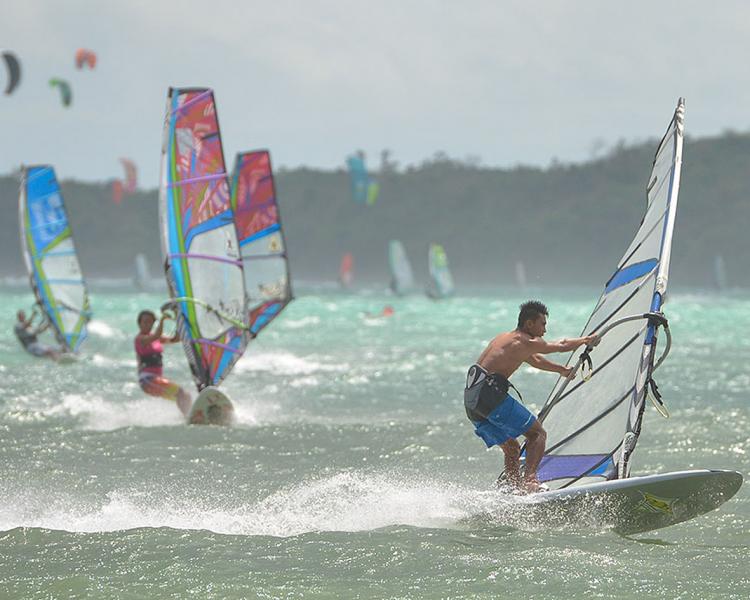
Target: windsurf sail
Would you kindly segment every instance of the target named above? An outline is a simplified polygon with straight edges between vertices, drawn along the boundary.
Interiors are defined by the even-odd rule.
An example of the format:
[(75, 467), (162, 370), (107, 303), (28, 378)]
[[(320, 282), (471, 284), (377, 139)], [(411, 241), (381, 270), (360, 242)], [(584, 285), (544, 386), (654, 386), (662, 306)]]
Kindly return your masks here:
[[(680, 99), (671, 122), (657, 149), (646, 188), (647, 208), (636, 234), (608, 281), (581, 335), (600, 334), (601, 342), (594, 348), (582, 348), (572, 354), (568, 364), (582, 367), (591, 358), (595, 364), (585, 381), (560, 378), (539, 416), (547, 432), (547, 448), (538, 471), (538, 478), (552, 489), (571, 487), (629, 476), (632, 456), (640, 433), (646, 397), (650, 386), (656, 406), (663, 411), (652, 375), (668, 352), (670, 341), (668, 326), (662, 310), (666, 297), (671, 248), (678, 196), (682, 158), (684, 101)], [(657, 333), (661, 327), (666, 333), (666, 344), (660, 358), (656, 359)]]
[(162, 152), (160, 195), (161, 240), (165, 263), (165, 274), (177, 316), (177, 322), (183, 346), (198, 390), (210, 385), (216, 386), (227, 376), (247, 345), (248, 310), (245, 292), (243, 266), (231, 202), (229, 181), (226, 171), (213, 91), (205, 88), (171, 88), (168, 93)]
[(453, 294), (454, 290), (454, 282), (449, 267), (446, 253), (442, 245), (433, 243), (429, 245), (428, 264), (431, 283), (428, 293), (431, 297), (444, 298)]
[(376, 202), (379, 194), (379, 184), (371, 178), (366, 168), (364, 156), (361, 152), (357, 154), (349, 157), (346, 159), (349, 173), (352, 191), (352, 197), (356, 203), (372, 205)]
[(401, 295), (410, 290), (414, 284), (412, 268), (403, 245), (399, 240), (391, 240), (389, 243), (389, 264), (391, 276), (390, 288), (396, 294)]
[(339, 279), (340, 285), (344, 288), (350, 287), (353, 281), (353, 277), (354, 261), (352, 253), (347, 252), (343, 255), (340, 266), (339, 275)]
[(142, 291), (148, 288), (150, 277), (150, 272), (146, 256), (142, 253), (138, 253), (135, 258), (134, 265), (134, 281), (136, 288)]
[(23, 168), (19, 200), (19, 211), (22, 251), (36, 301), (51, 325), (57, 342), (67, 351), (76, 352), (87, 335), (87, 324), (91, 317), (88, 293), (78, 259), (61, 191), (53, 167), (44, 165)]
[(232, 179), (231, 202), (239, 239), (240, 256), (243, 262), (248, 315), (248, 323), (251, 336), (255, 336), (276, 317), (292, 299), (292, 293), (286, 247), (279, 211), (269, 151), (262, 150), (238, 154)]
[(728, 286), (728, 281), (725, 261), (722, 254), (717, 254), (714, 259), (713, 279), (715, 288), (720, 291), (725, 291)]

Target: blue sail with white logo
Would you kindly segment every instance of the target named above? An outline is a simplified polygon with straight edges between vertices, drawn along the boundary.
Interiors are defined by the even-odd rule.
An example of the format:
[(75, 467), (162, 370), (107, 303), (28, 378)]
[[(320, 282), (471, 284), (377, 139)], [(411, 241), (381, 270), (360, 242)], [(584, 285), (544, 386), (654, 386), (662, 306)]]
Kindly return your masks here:
[[(547, 448), (538, 471), (538, 478), (552, 489), (571, 487), (629, 476), (632, 456), (640, 432), (648, 386), (654, 369), (658, 324), (650, 315), (659, 314), (665, 301), (682, 160), (684, 103), (681, 99), (656, 153), (647, 186), (647, 208), (637, 232), (611, 276), (581, 335), (601, 332), (611, 327), (590, 354), (595, 364), (588, 381), (559, 379), (539, 416), (547, 433)], [(568, 365), (581, 364), (582, 347), (571, 355)]]
[(87, 324), (91, 316), (88, 293), (77, 256), (70, 225), (59, 185), (53, 168), (47, 165), (27, 167), (23, 169), (19, 200), (19, 216), (22, 251), (32, 287), (37, 303), (44, 313), (59, 344), (67, 351), (76, 352), (87, 335)]

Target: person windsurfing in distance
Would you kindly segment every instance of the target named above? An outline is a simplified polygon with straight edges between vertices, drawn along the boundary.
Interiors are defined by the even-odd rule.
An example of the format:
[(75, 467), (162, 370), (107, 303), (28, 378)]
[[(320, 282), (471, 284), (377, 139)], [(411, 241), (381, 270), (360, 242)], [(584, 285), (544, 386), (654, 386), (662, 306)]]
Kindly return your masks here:
[(155, 329), (156, 315), (151, 310), (142, 310), (137, 317), (139, 332), (135, 338), (134, 343), (138, 364), (138, 378), (141, 389), (149, 395), (165, 398), (176, 402), (177, 406), (185, 416), (189, 413), (192, 401), (190, 394), (177, 384), (163, 377), (163, 344), (175, 343), (180, 341), (179, 332), (172, 336), (163, 335), (164, 320), (173, 318), (168, 314), (163, 313)]
[[(596, 335), (549, 342), (542, 338), (546, 332), (548, 309), (541, 301), (528, 301), (521, 305), (516, 330), (498, 334), (488, 345), (468, 371), (464, 396), (466, 414), (474, 426), (476, 435), (484, 441), (487, 447), (499, 446), (504, 454), (505, 474), (509, 483), (522, 491), (529, 493), (542, 490), (537, 477), (537, 469), (545, 451), (546, 433), (536, 417), (518, 400), (508, 393), (511, 386), (522, 397), (510, 382), (510, 377), (524, 362), (540, 370), (558, 373), (565, 377), (574, 377), (575, 370), (553, 362), (542, 355), (553, 353), (570, 352), (582, 345), (596, 346), (599, 340)], [(522, 477), (520, 469), (520, 445), (516, 438), (523, 435), (526, 439), (525, 471)]]
[(25, 350), (32, 355), (36, 357), (40, 357), (49, 358), (56, 361), (60, 358), (62, 351), (58, 348), (43, 344), (38, 341), (38, 336), (50, 327), (50, 322), (44, 319), (36, 329), (33, 328), (33, 322), (38, 314), (36, 307), (33, 308), (31, 316), (27, 319), (24, 310), (17, 310), (17, 321), (14, 327), (14, 333)]

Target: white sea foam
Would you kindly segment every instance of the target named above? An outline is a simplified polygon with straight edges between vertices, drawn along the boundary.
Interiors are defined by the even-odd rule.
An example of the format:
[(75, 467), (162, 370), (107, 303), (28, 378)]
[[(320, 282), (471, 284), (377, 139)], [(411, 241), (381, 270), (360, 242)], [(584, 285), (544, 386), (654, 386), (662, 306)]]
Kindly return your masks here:
[(42, 411), (51, 416), (68, 416), (78, 419), (84, 429), (99, 431), (109, 431), (129, 426), (151, 427), (184, 423), (184, 420), (174, 402), (158, 398), (145, 396), (137, 399), (124, 398), (122, 394), (118, 394), (118, 399), (114, 400), (95, 393), (67, 394), (62, 397), (61, 401)]
[(458, 528), (464, 520), (490, 514), (510, 514), (519, 507), (517, 498), (473, 490), (463, 486), (432, 480), (416, 481), (411, 477), (350, 472), (343, 472), (285, 488), (244, 506), (225, 508), (203, 497), (198, 501), (187, 499), (175, 490), (173, 498), (162, 489), (155, 498), (155, 492), (110, 492), (99, 507), (81, 507), (72, 497), (69, 503), (58, 500), (54, 506), (44, 503), (11, 501), (7, 498), (0, 502), (0, 531), (22, 526), (81, 532), (115, 531), (146, 527), (169, 527), (188, 530), (204, 529), (223, 534), (287, 537), (316, 531), (358, 532), (398, 525), (432, 528)]
[(299, 329), (320, 324), (321, 320), (319, 316), (312, 315), (296, 319), (282, 319), (279, 326), (285, 329)]
[(101, 338), (110, 339), (124, 339), (128, 336), (124, 332), (111, 326), (105, 322), (100, 320), (94, 319), (89, 322), (87, 327), (90, 334)]
[(235, 372), (268, 372), (279, 375), (311, 375), (317, 372), (344, 372), (350, 367), (346, 364), (329, 364), (309, 359), (299, 357), (289, 352), (268, 352), (244, 357), (235, 366)]

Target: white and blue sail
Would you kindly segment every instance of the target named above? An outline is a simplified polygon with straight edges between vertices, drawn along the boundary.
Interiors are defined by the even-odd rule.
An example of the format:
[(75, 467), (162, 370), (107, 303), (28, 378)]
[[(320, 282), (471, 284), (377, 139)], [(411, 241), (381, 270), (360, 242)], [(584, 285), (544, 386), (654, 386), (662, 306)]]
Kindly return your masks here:
[(53, 168), (48, 165), (29, 166), (23, 169), (19, 198), (19, 220), (22, 251), (36, 301), (49, 323), (57, 341), (65, 351), (76, 352), (87, 335), (87, 325), (91, 315), (88, 293), (78, 259), (70, 225), (59, 185)]
[(538, 471), (539, 479), (553, 489), (579, 486), (629, 476), (632, 457), (640, 432), (646, 398), (654, 370), (661, 363), (669, 346), (669, 335), (661, 357), (657, 359), (657, 334), (662, 327), (668, 335), (668, 328), (662, 310), (666, 298), (672, 241), (677, 205), (682, 158), (684, 102), (681, 98), (656, 152), (648, 182), (646, 211), (636, 234), (607, 283), (581, 335), (601, 334), (601, 341), (595, 349), (581, 348), (572, 354), (568, 364), (580, 367), (589, 355), (595, 363), (586, 380), (559, 379), (540, 414), (547, 436), (547, 448)]
[(389, 266), (391, 278), (390, 287), (393, 292), (398, 295), (403, 295), (412, 289), (414, 285), (414, 281), (412, 268), (404, 247), (401, 241), (392, 239), (389, 243)]

